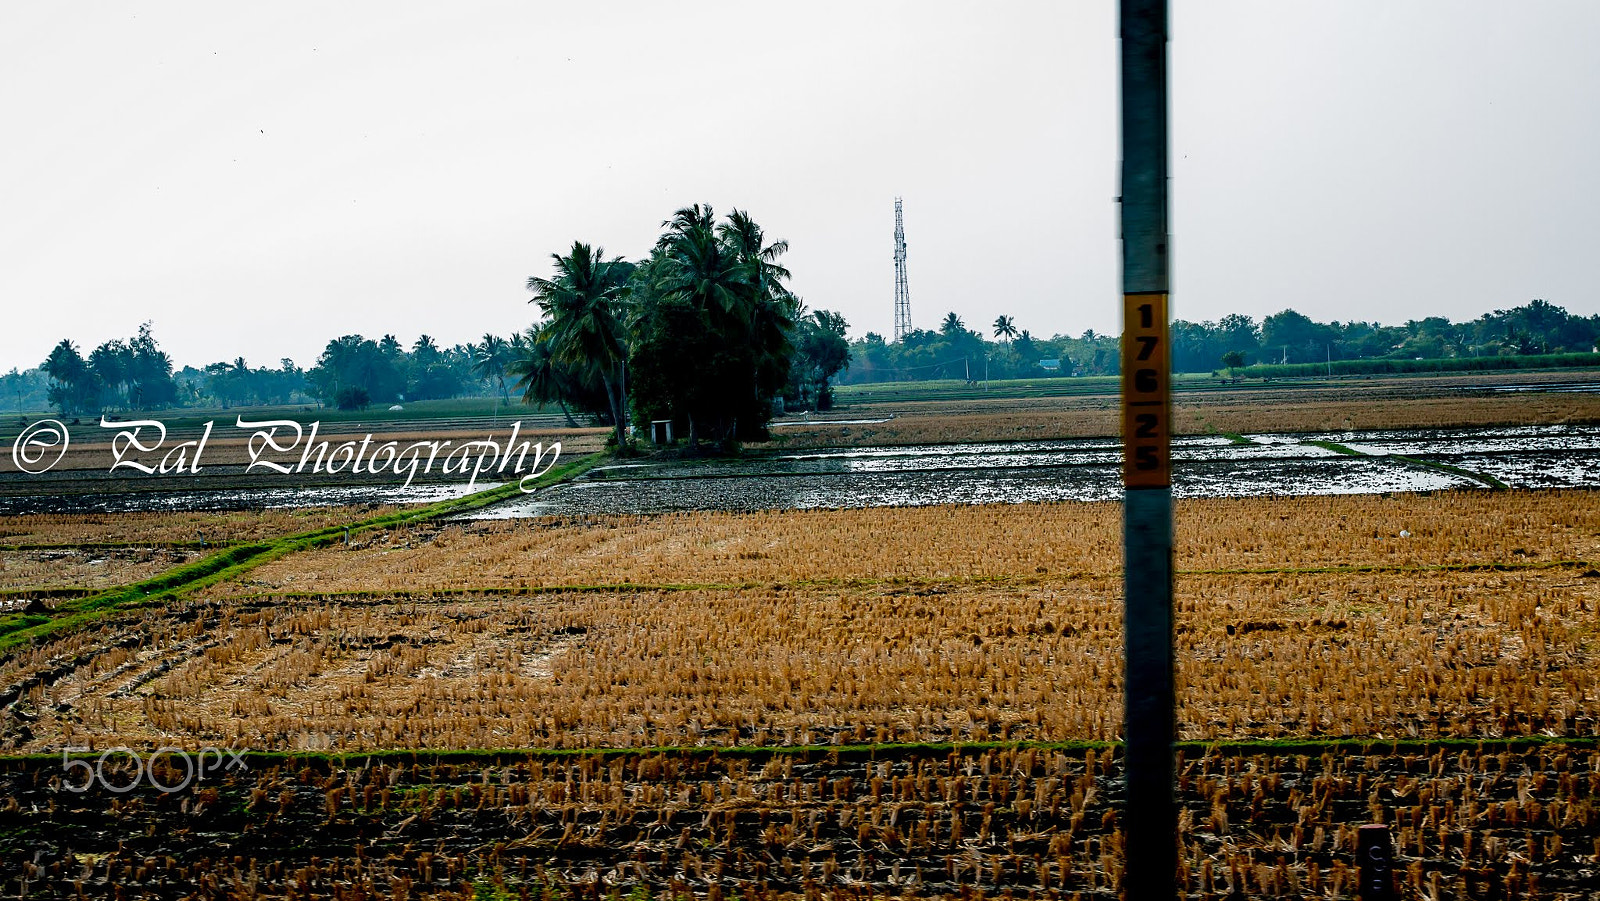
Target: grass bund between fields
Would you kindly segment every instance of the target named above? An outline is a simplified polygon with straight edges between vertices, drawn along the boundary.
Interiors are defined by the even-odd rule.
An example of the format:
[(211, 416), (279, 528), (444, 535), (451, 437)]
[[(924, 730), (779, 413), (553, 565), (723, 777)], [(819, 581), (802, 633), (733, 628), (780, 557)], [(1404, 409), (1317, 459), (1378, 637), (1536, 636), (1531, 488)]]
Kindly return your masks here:
[[(1131, 857), (1120, 834), (1120, 532), (1116, 505), (1083, 503), (459, 522), (449, 516), (500, 499), (484, 493), (429, 507), (340, 512), (299, 530), (291, 521), (207, 527), (208, 547), (190, 547), (182, 527), (106, 522), (54, 541), (44, 519), (18, 545), (167, 542), (191, 560), (127, 587), (59, 586), (51, 612), (0, 618), (0, 684), (14, 690), (0, 709), (0, 892), (56, 897), (747, 898), (1006, 896), (1113, 898)], [(1600, 751), (1594, 652), (1600, 636), (1600, 508), (1589, 491), (1466, 491), (1429, 494), (1196, 500), (1177, 504), (1181, 879), (1189, 897), (1353, 897), (1355, 826), (1381, 820), (1394, 830), (1405, 898), (1583, 898), (1600, 866)], [(166, 744), (244, 748), (250, 767), (166, 793), (134, 785), (126, 753), (106, 758), (107, 783), (78, 794), (62, 782), (62, 756), (95, 763), (118, 744), (148, 752)], [(172, 778), (183, 769), (170, 753), (150, 768)]]
[[(326, 545), (374, 530), (470, 512), (524, 493), (519, 484), (514, 482), (492, 489), (414, 509), (400, 509), (346, 523), (337, 523), (283, 537), (233, 543), (209, 555), (128, 585), (67, 599), (49, 613), (20, 613), (0, 618), (0, 652), (58, 632), (84, 626), (108, 612), (140, 604), (165, 602), (216, 583), (233, 579), (263, 563), (300, 551)], [(539, 479), (531, 488), (546, 487), (582, 473), (601, 460), (593, 455), (556, 467)]]

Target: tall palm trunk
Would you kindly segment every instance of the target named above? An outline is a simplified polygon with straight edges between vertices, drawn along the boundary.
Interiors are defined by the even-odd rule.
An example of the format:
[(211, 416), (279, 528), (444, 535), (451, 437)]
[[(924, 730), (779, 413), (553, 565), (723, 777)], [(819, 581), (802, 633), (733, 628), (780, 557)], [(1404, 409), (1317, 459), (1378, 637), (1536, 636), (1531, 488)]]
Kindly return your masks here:
[(612, 413), (616, 446), (620, 451), (624, 446), (624, 440), (623, 423), (616, 393), (613, 388), (613, 378), (607, 370), (601, 370), (601, 377), (608, 403)]
[(625, 420), (628, 413), (627, 398), (627, 365), (626, 356), (618, 361), (618, 390), (616, 406), (622, 419), (619, 419), (619, 434), (624, 434), (626, 430), (625, 425)]

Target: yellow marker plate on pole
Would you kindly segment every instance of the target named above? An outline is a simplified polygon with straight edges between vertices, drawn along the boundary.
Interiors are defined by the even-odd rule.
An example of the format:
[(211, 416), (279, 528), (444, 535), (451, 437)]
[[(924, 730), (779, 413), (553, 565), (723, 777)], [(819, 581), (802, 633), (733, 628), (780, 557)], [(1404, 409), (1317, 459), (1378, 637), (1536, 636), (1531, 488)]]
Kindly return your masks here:
[(1168, 294), (1124, 294), (1124, 328), (1121, 351), (1122, 397), (1122, 433), (1124, 445), (1123, 479), (1125, 487), (1171, 487), (1170, 431), (1171, 419), (1170, 389), (1171, 385), (1170, 344), (1168, 329)]

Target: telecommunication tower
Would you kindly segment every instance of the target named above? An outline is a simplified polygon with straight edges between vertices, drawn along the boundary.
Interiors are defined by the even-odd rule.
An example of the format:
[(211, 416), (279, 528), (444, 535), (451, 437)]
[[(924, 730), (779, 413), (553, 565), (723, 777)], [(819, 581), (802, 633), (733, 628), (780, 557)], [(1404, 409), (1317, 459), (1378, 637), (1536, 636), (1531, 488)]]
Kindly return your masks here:
[(894, 257), (895, 265), (895, 297), (894, 340), (898, 342), (912, 331), (906, 271), (906, 244), (903, 223), (901, 198), (895, 197)]

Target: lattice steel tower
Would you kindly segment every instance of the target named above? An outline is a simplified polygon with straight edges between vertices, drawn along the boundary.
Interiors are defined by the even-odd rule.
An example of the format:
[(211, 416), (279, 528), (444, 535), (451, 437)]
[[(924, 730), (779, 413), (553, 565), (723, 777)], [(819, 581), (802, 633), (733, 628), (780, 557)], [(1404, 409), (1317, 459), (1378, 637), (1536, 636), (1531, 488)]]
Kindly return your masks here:
[(906, 244), (903, 223), (901, 198), (895, 197), (894, 257), (895, 265), (895, 301), (894, 340), (898, 342), (907, 334), (912, 332), (906, 271)]

